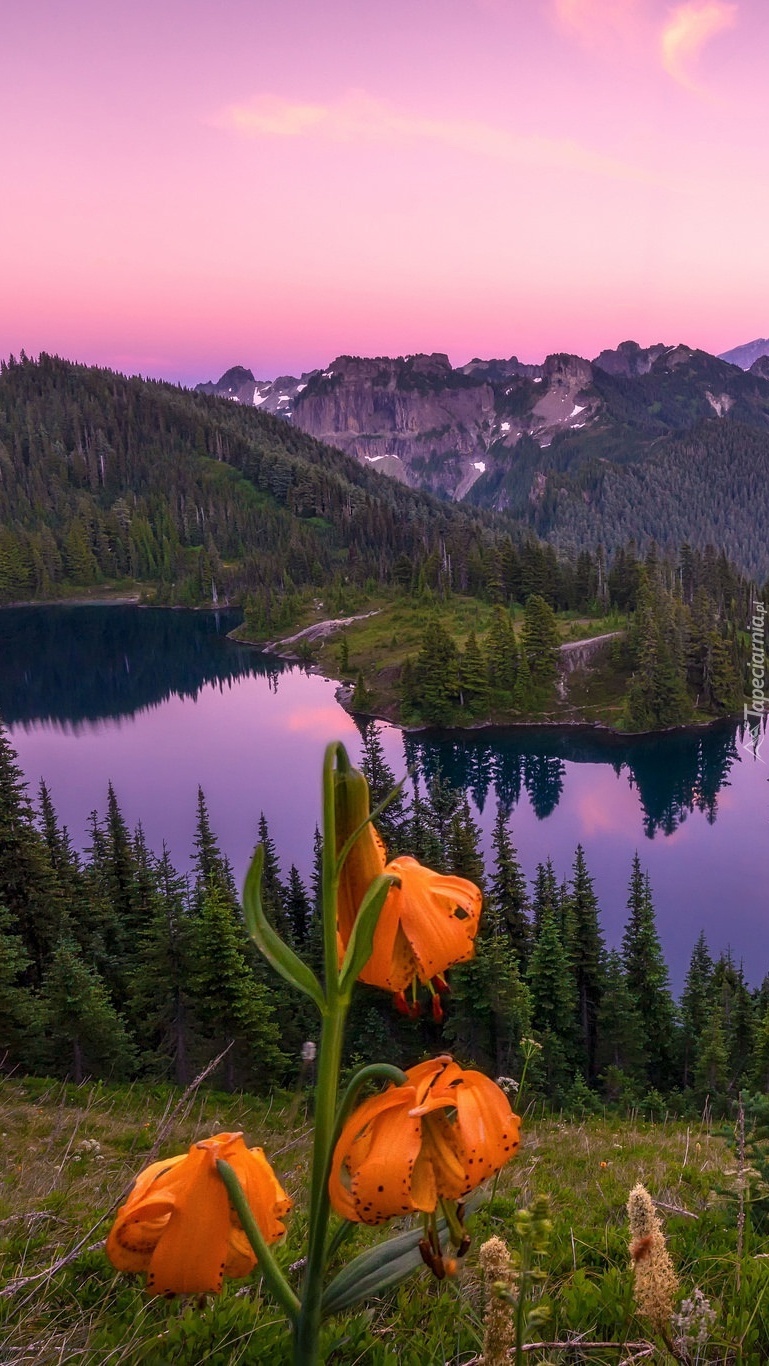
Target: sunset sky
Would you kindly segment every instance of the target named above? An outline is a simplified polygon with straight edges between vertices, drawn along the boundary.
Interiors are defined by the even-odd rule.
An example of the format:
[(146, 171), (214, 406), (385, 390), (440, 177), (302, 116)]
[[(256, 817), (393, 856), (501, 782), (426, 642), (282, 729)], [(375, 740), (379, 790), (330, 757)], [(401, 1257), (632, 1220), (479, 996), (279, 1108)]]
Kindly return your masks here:
[(570, 350), (589, 357), (621, 340), (687, 342), (716, 352), (769, 333), (769, 2), (756, 0), (379, 0), (152, 0), (38, 0), (34, 6), (5, 4), (0, 33), (0, 354), (48, 352), (193, 384), (240, 362), (262, 377), (313, 368), (337, 355), (447, 351), (456, 365), (475, 355), (541, 360), (549, 350)]

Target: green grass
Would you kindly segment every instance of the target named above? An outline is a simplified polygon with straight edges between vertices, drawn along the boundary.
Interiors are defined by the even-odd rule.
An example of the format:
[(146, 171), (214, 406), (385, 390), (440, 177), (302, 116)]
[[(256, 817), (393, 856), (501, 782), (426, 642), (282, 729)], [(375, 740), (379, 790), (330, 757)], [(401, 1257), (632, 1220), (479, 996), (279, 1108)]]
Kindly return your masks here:
[[(82, 1248), (70, 1263), (0, 1299), (3, 1364), (22, 1362), (147, 1363), (151, 1366), (288, 1361), (285, 1325), (261, 1291), (258, 1275), (227, 1285), (223, 1296), (203, 1303), (145, 1299), (140, 1278), (115, 1274), (99, 1246), (109, 1225), (101, 1220), (152, 1151), (160, 1132), (167, 1130), (156, 1156), (171, 1155), (216, 1129), (244, 1129), (248, 1142), (263, 1145), (295, 1203), (279, 1258), (286, 1270), (301, 1257), (311, 1130), (304, 1097), (279, 1094), (269, 1100), (210, 1092), (187, 1098), (181, 1113), (173, 1114), (179, 1096), (170, 1088), (135, 1085), (129, 1088), (12, 1079), (0, 1081), (0, 1258), (4, 1285), (40, 1275), (82, 1242)], [(769, 1360), (769, 1266), (757, 1241), (743, 1261), (741, 1292), (736, 1292), (736, 1184), (734, 1159), (724, 1139), (702, 1126), (591, 1115), (576, 1121), (548, 1117), (525, 1122), (522, 1150), (501, 1176), (494, 1199), (475, 1217), (473, 1245), (456, 1278), (439, 1284), (426, 1271), (417, 1273), (401, 1290), (328, 1325), (324, 1360), (385, 1366), (460, 1366), (480, 1351), (484, 1299), (476, 1257), (478, 1245), (493, 1231), (515, 1247), (514, 1212), (543, 1192), (551, 1196), (553, 1229), (543, 1293), (552, 1310), (546, 1333), (560, 1340), (577, 1332), (594, 1339), (645, 1338), (648, 1329), (628, 1315), (629, 1280), (625, 1204), (631, 1185), (642, 1179), (659, 1204), (684, 1292), (700, 1285), (718, 1311), (711, 1354), (701, 1360), (759, 1362)], [(617, 1362), (617, 1350), (605, 1355), (574, 1350), (570, 1353), (530, 1353), (529, 1362)], [(383, 1234), (359, 1229), (343, 1254), (344, 1259)], [(742, 1355), (733, 1346), (744, 1335)]]

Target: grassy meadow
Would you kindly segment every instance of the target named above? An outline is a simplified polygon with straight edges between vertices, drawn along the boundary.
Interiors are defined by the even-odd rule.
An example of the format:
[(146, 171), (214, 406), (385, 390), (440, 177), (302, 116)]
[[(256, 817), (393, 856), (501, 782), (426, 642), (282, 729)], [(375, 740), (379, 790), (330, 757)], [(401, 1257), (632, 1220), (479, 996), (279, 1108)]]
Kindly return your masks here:
[[(571, 1119), (538, 1113), (526, 1115), (521, 1153), (502, 1173), (492, 1199), (473, 1217), (473, 1245), (455, 1277), (437, 1283), (425, 1268), (391, 1294), (327, 1324), (323, 1360), (377, 1366), (468, 1366), (482, 1351), (484, 1302), (477, 1249), (494, 1232), (516, 1250), (515, 1213), (542, 1193), (550, 1196), (552, 1232), (535, 1298), (550, 1311), (534, 1340), (571, 1346), (529, 1346), (524, 1359), (536, 1363), (721, 1362), (760, 1363), (769, 1360), (769, 1247), (753, 1230), (750, 1212), (740, 1236), (740, 1193), (751, 1173), (741, 1176), (730, 1125), (714, 1132), (705, 1124), (598, 1113)], [(258, 1271), (246, 1281), (226, 1283), (223, 1295), (203, 1302), (145, 1298), (141, 1278), (114, 1273), (100, 1246), (109, 1225), (103, 1216), (119, 1201), (135, 1173), (149, 1161), (184, 1150), (193, 1140), (219, 1130), (243, 1129), (250, 1144), (263, 1146), (295, 1204), (278, 1260), (294, 1279), (301, 1274), (311, 1124), (306, 1095), (279, 1093), (269, 1100), (203, 1091), (182, 1096), (170, 1088), (138, 1084), (126, 1087), (11, 1078), (0, 1081), (0, 1257), (2, 1261), (0, 1300), (0, 1360), (4, 1364), (66, 1362), (195, 1366), (201, 1363), (285, 1363), (290, 1359), (284, 1322), (261, 1291)], [(639, 1179), (649, 1188), (662, 1218), (684, 1299), (700, 1288), (716, 1313), (705, 1345), (669, 1350), (634, 1312), (625, 1207), (629, 1190)], [(381, 1237), (382, 1232), (356, 1228), (337, 1264)]]

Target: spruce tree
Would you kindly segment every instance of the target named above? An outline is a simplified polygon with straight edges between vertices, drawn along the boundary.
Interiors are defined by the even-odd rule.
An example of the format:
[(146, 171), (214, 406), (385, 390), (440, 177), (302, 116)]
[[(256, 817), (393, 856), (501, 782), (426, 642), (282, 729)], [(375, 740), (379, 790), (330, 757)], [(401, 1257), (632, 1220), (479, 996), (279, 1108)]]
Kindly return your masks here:
[(415, 776), (412, 801), (404, 839), (404, 845), (412, 856), (433, 869), (441, 872), (444, 868), (444, 860), (443, 851), (430, 807), (421, 794), (418, 781)]
[(129, 1011), (145, 1070), (155, 1077), (172, 1079), (180, 1086), (187, 1084), (192, 1076), (190, 1061), (191, 1004), (186, 981), (191, 965), (191, 930), (185, 879), (174, 870), (165, 844), (161, 858), (153, 867), (152, 913), (138, 939), (129, 987)]
[(0, 1066), (4, 1071), (13, 1069), (34, 1070), (40, 1066), (43, 1049), (43, 1020), (38, 997), (26, 983), (30, 960), (21, 938), (14, 930), (12, 917), (5, 907), (0, 904)]
[(498, 920), (522, 969), (527, 967), (532, 945), (532, 929), (529, 917), (529, 906), (524, 875), (518, 862), (517, 852), (512, 843), (509, 827), (504, 810), (500, 804), (497, 811), (493, 836), (495, 859), (490, 895), (490, 902), (497, 914)]
[(549, 911), (559, 914), (560, 906), (559, 893), (552, 861), (548, 858), (544, 864), (538, 864), (533, 885), (532, 907), (535, 938), (538, 938), (545, 915)]
[(485, 882), (484, 862), (480, 849), (481, 830), (473, 818), (467, 796), (464, 796), (452, 817), (447, 833), (446, 856), (446, 872), (468, 879), (484, 890)]
[(521, 640), (522, 652), (526, 659), (534, 690), (541, 696), (547, 695), (555, 682), (560, 639), (555, 614), (543, 597), (537, 593), (527, 599), (524, 610), (524, 621)]
[(286, 910), (291, 930), (291, 934), (294, 945), (300, 950), (304, 949), (308, 939), (312, 917), (312, 907), (305, 887), (296, 866), (291, 864), (286, 891)]
[(489, 695), (489, 687), (485, 662), (474, 631), (471, 631), (459, 660), (459, 683), (460, 705), (472, 715), (480, 714), (487, 707)]
[(419, 712), (425, 720), (437, 724), (445, 724), (451, 721), (459, 699), (460, 682), (459, 677), (459, 653), (455, 642), (438, 620), (434, 618), (425, 629), (421, 650), (413, 666), (412, 689), (416, 696)]
[(604, 943), (599, 921), (599, 911), (592, 880), (586, 866), (583, 847), (579, 845), (576, 851), (569, 903), (569, 950), (576, 985), (580, 1039), (583, 1055), (586, 1079), (591, 1080), (595, 1074), (595, 1059), (597, 1036), (597, 1024), (603, 988), (603, 969)]
[(693, 949), (681, 999), (682, 1078), (684, 1087), (690, 1086), (693, 1082), (698, 1043), (705, 1029), (712, 997), (713, 964), (703, 932), (701, 932)]
[(451, 976), (451, 995), (444, 1035), (461, 1058), (470, 1060), (487, 1073), (509, 1076), (520, 1075), (522, 1063), (519, 1043), (531, 1030), (531, 1000), (528, 987), (521, 977), (517, 960), (498, 913), (493, 909), (486, 912), (476, 944), (476, 953), (472, 960), (455, 968)]
[(31, 983), (39, 986), (57, 939), (63, 910), (60, 893), (45, 843), (36, 827), (22, 772), (16, 762), (16, 756), (0, 722), (0, 901), (10, 914), (13, 933), (19, 934), (29, 959), (28, 975)]
[(496, 606), (492, 623), (486, 638), (485, 647), (488, 681), (490, 689), (512, 695), (517, 682), (520, 660), (520, 654), (514, 627), (510, 613), (500, 606)]
[(562, 941), (557, 911), (549, 904), (543, 914), (537, 939), (532, 952), (526, 977), (531, 999), (532, 1022), (542, 1046), (541, 1064), (551, 1092), (558, 1094), (572, 1080), (575, 1057), (575, 1021), (576, 999), (567, 951)]
[[(375, 809), (396, 787), (395, 774), (387, 762), (382, 743), (380, 729), (371, 721), (363, 727), (361, 769), (369, 784), (371, 809)], [(403, 795), (401, 791), (389, 803), (377, 818), (376, 825), (385, 843), (389, 857), (395, 856), (406, 816)]]
[(597, 1023), (596, 1070), (601, 1077), (609, 1099), (618, 1099), (625, 1081), (643, 1078), (645, 1065), (644, 1025), (637, 1005), (628, 986), (622, 959), (616, 951), (610, 951), (605, 958), (603, 968), (603, 988)]
[(42, 985), (41, 1002), (45, 1024), (48, 1060), (56, 1072), (79, 1084), (87, 1076), (124, 1081), (135, 1068), (135, 1051), (124, 1022), (111, 1000), (104, 982), (96, 970), (85, 963), (78, 945), (65, 928), (54, 953)]
[(750, 1082), (754, 1088), (764, 1094), (769, 1094), (769, 1006), (762, 1015), (756, 1030), (754, 1051), (750, 1071)]
[(214, 886), (235, 903), (236, 893), (231, 873), (211, 827), (209, 814), (202, 788), (198, 787), (196, 830), (194, 844), (193, 867), (195, 872), (194, 897), (196, 905), (200, 905), (209, 887)]
[(668, 973), (657, 932), (655, 914), (649, 880), (642, 870), (637, 852), (633, 861), (628, 903), (629, 916), (622, 942), (622, 955), (628, 989), (643, 1023), (647, 1079), (650, 1085), (664, 1091), (672, 1083), (672, 1062), (675, 1038), (675, 1013), (668, 983)]
[(264, 858), (261, 890), (263, 907), (265, 914), (281, 937), (290, 939), (291, 929), (287, 908), (286, 890), (282, 882), (280, 866), (275, 845), (270, 835), (268, 824), (264, 812), (261, 811), (258, 825), (258, 842), (264, 850)]
[(711, 1102), (723, 1099), (729, 1084), (729, 1061), (727, 1044), (725, 1034), (723, 1012), (718, 1005), (712, 1007), (698, 1042), (694, 1084), (702, 1100), (708, 1097)]
[(208, 1060), (233, 1042), (223, 1066), (226, 1083), (230, 1090), (239, 1084), (259, 1090), (275, 1081), (285, 1065), (271, 992), (255, 978), (248, 961), (248, 943), (245, 931), (225, 893), (212, 880), (203, 894), (190, 926), (189, 966), (186, 983)]

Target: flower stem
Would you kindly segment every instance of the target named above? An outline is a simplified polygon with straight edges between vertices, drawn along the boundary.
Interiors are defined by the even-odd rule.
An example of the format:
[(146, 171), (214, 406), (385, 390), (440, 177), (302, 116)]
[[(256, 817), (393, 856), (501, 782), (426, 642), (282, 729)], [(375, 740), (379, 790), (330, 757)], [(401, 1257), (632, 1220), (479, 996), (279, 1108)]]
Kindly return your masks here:
[(346, 1019), (349, 1007), (349, 997), (340, 993), (337, 948), (337, 906), (339, 871), (337, 858), (334, 774), (336, 766), (342, 768), (349, 763), (342, 745), (332, 744), (326, 750), (323, 771), (322, 905), (325, 997), (318, 1059), (315, 1106), (315, 1127), (312, 1162), (307, 1259), (299, 1313), (294, 1330), (294, 1366), (315, 1366), (319, 1359), (319, 1338), (330, 1204), (328, 1184), (336, 1125), (337, 1097)]
[(335, 1127), (337, 1091), (347, 1009), (343, 1002), (335, 998), (323, 1022), (319, 1055), (316, 1100), (315, 1133), (313, 1151), (307, 1260), (300, 1310), (294, 1333), (294, 1366), (317, 1366), (327, 1234), (330, 1207), (328, 1185)]
[(218, 1172), (226, 1188), (230, 1200), (237, 1213), (244, 1231), (257, 1257), (258, 1265), (264, 1280), (273, 1296), (292, 1322), (296, 1322), (300, 1306), (299, 1301), (272, 1255), (252, 1212), (235, 1171), (224, 1159), (218, 1159), (216, 1164)]

